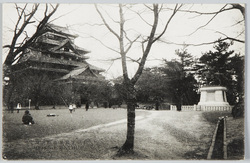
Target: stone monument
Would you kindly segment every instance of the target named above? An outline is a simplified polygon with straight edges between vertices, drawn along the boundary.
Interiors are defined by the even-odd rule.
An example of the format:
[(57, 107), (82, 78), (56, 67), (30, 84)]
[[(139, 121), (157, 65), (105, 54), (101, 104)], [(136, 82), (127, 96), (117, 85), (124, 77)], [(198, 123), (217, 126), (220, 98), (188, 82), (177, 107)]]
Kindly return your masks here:
[(200, 94), (201, 92), (200, 98), (200, 102), (198, 103), (197, 110), (201, 110), (205, 111), (209, 110), (210, 111), (214, 111), (219, 110), (217, 111), (227, 110), (231, 110), (231, 108), (228, 102), (227, 103), (226, 92), (227, 88), (220, 86), (205, 86), (201, 88), (200, 89)]

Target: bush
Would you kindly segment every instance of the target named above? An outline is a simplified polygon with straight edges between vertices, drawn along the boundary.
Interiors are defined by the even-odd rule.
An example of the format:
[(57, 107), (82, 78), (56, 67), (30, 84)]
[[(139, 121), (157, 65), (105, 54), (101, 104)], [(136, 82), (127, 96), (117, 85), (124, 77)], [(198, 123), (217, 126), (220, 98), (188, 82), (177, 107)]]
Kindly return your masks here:
[(244, 115), (244, 102), (240, 102), (236, 103), (237, 104), (233, 107), (232, 111), (232, 115), (234, 118), (243, 117)]

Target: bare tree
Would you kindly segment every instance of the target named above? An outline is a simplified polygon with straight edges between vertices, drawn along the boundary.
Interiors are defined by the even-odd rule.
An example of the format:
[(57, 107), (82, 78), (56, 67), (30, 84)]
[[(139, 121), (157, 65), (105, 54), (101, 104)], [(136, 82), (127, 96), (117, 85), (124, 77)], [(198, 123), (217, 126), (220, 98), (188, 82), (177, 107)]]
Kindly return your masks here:
[[(4, 45), (3, 48), (8, 48), (8, 53), (4, 62), (3, 68), (4, 74), (4, 76), (7, 76), (8, 78), (12, 71), (12, 67), (11, 67), (23, 54), (22, 52), (28, 47), (30, 47), (39, 36), (43, 34), (44, 30), (43, 30), (45, 25), (47, 24), (50, 18), (56, 11), (59, 5), (57, 4), (58, 5), (45, 4), (44, 12), (43, 13), (43, 17), (40, 21), (36, 19), (35, 14), (39, 12), (38, 11), (40, 4), (29, 4), (19, 5), (15, 4), (15, 6), (17, 13), (18, 17), (13, 31), (13, 37), (11, 43), (8, 45)], [(9, 85), (7, 102), (8, 104), (10, 100), (14, 89), (16, 80), (14, 76), (12, 76), (8, 82)], [(28, 26), (28, 25), (32, 25), (37, 24), (36, 29), (32, 36), (28, 36), (28, 31), (26, 30)]]
[[(201, 29), (202, 29), (209, 25), (218, 15), (223, 13), (225, 12), (229, 12), (233, 10), (237, 10), (241, 13), (242, 17), (243, 18), (239, 20), (234, 24), (232, 24), (232, 26), (239, 25), (237, 24), (245, 23), (245, 6), (241, 4), (235, 4), (226, 4), (216, 11), (212, 12), (203, 12), (195, 10), (187, 9), (188, 10), (182, 9), (178, 11), (191, 14), (195, 14), (196, 16), (193, 17), (197, 17), (211, 15), (211, 17), (207, 22), (202, 25), (197, 27), (193, 32), (188, 35), (189, 36), (193, 35), (194, 34)], [(163, 39), (159, 40), (161, 41), (168, 44), (182, 45), (189, 46), (200, 46), (213, 44), (218, 43), (221, 41), (227, 41), (227, 40), (245, 44), (245, 40), (243, 39), (241, 39), (237, 38), (245, 33), (245, 30), (243, 30), (236, 36), (229, 36), (224, 33), (219, 31), (216, 31), (214, 32), (221, 35), (220, 39), (209, 41), (211, 42), (203, 42), (198, 44), (190, 43), (185, 43), (185, 44), (168, 41), (167, 41)], [(171, 8), (167, 8), (167, 9), (172, 10)]]
[[(26, 4), (22, 7), (21, 7), (16, 4), (15, 5), (18, 16), (17, 22), (16, 22), (14, 30), (14, 34), (10, 45), (5, 45), (4, 48), (9, 48), (9, 50), (6, 58), (4, 64), (5, 66), (9, 66), (13, 64), (14, 62), (20, 58), (22, 54), (20, 53), (22, 52), (34, 42), (36, 38), (42, 34), (43, 34), (43, 30), (44, 26), (48, 23), (48, 21), (50, 18), (56, 11), (59, 5), (58, 4), (56, 5), (46, 4), (44, 11), (44, 15), (41, 21), (40, 20), (37, 26), (35, 32), (32, 36), (28, 36), (26, 29), (29, 24), (33, 24), (36, 23), (35, 15), (37, 12), (40, 5), (41, 4), (35, 4), (31, 7), (31, 11), (29, 11), (28, 6), (28, 4)], [(25, 35), (23, 39), (22, 40), (23, 35)], [(51, 7), (51, 12), (50, 10)]]
[[(131, 6), (127, 6), (123, 4), (119, 4), (119, 21), (114, 21), (119, 24), (119, 32), (117, 32), (113, 29), (112, 29), (110, 25), (105, 18), (103, 13), (102, 13), (97, 5), (95, 5), (97, 11), (103, 22), (105, 26), (117, 39), (119, 43), (119, 49), (118, 53), (120, 54), (121, 58), (122, 67), (123, 75), (123, 83), (125, 90), (125, 95), (124, 99), (126, 100), (127, 106), (127, 134), (126, 141), (120, 149), (118, 153), (121, 154), (125, 152), (133, 152), (134, 146), (135, 121), (136, 92), (135, 85), (142, 73), (145, 63), (150, 52), (152, 46), (155, 42), (161, 38), (166, 31), (171, 21), (174, 17), (177, 12), (181, 7), (183, 5), (177, 4), (175, 5), (173, 10), (170, 15), (162, 30), (157, 34), (157, 30), (159, 19), (159, 15), (163, 5), (153, 4), (152, 6), (144, 5), (145, 9), (149, 10), (153, 15), (153, 23), (147, 23), (151, 28), (150, 32), (146, 38), (139, 41), (140, 35), (139, 35), (133, 39), (130, 39), (125, 28), (126, 21), (124, 17), (125, 13), (125, 8), (126, 10), (130, 9), (131, 11)], [(137, 70), (133, 77), (129, 78), (127, 65), (127, 61), (128, 57), (127, 55), (129, 51), (135, 42), (141, 42), (142, 48), (142, 57), (137, 60), (131, 60), (138, 63), (139, 65)], [(141, 16), (140, 18), (145, 21)], [(128, 41), (128, 44), (124, 43)], [(144, 47), (145, 44), (145, 49)]]

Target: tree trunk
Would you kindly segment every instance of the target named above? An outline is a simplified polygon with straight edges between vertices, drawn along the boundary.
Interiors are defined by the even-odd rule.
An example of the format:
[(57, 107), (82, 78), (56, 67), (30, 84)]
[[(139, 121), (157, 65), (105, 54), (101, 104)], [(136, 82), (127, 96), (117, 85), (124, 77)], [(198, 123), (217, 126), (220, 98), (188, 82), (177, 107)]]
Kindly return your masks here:
[(134, 86), (135, 85), (130, 82), (129, 82), (125, 84), (126, 88), (126, 92), (127, 114), (127, 134), (125, 143), (123, 145), (118, 152), (118, 153), (122, 154), (123, 153), (133, 153), (134, 146), (134, 142), (135, 126), (135, 112), (136, 98), (136, 94)]
[(127, 133), (126, 140), (121, 149), (123, 151), (127, 153), (133, 152), (134, 146), (134, 141), (135, 125), (135, 102), (131, 101), (128, 101), (127, 104)]

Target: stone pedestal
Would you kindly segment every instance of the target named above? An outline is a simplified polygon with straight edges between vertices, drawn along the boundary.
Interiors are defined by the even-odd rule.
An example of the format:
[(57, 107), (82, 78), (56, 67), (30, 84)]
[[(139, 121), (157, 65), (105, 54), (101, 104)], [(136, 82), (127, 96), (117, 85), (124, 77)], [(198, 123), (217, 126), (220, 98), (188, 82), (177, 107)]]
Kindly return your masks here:
[[(217, 110), (217, 107), (223, 107), (224, 109), (225, 105), (227, 108), (229, 105), (228, 101), (227, 103), (226, 93), (226, 89), (225, 87), (217, 86), (206, 86), (208, 87), (204, 87), (200, 88), (200, 92), (201, 94), (200, 99), (200, 103), (199, 101), (197, 109), (198, 107), (201, 110), (207, 110), (208, 108), (212, 108), (212, 110)], [(219, 110), (221, 110), (220, 108)]]

